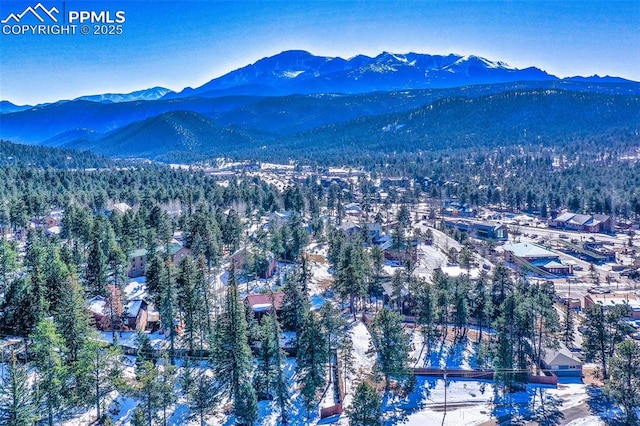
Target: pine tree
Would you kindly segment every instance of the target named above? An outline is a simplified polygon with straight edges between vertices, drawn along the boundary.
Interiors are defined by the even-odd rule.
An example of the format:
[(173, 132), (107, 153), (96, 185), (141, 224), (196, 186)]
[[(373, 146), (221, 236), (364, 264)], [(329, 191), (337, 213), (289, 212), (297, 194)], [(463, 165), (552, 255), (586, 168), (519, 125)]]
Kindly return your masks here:
[(112, 285), (116, 288), (121, 289), (126, 282), (126, 278), (127, 256), (121, 247), (114, 241), (112, 245), (110, 246), (107, 260), (108, 262), (108, 271), (112, 281)]
[(534, 329), (532, 334), (533, 350), (537, 365), (540, 365), (544, 350), (544, 342), (546, 341), (552, 344), (553, 341), (549, 342), (549, 335), (557, 332), (559, 328), (559, 320), (557, 312), (554, 307), (555, 291), (552, 284), (545, 284), (534, 286), (525, 281), (524, 283), (525, 289), (525, 297), (528, 295), (527, 299), (530, 303), (533, 320)]
[(304, 402), (308, 415), (315, 401), (317, 392), (325, 383), (325, 368), (328, 358), (328, 354), (326, 336), (322, 331), (319, 320), (316, 317), (315, 313), (308, 311), (306, 315), (298, 338), (296, 371)]
[(622, 305), (617, 305), (609, 309), (605, 312), (602, 306), (595, 305), (585, 309), (585, 315), (584, 324), (586, 328), (583, 334), (583, 345), (586, 360), (590, 362), (599, 361), (602, 367), (603, 378), (606, 380), (609, 376), (608, 371), (608, 365), (610, 357), (613, 356), (616, 345), (622, 342), (629, 333), (629, 326), (620, 320), (628, 315), (627, 307)]
[(626, 416), (626, 425), (632, 425), (637, 424), (638, 420), (636, 410), (640, 405), (640, 347), (637, 343), (627, 340), (615, 346), (614, 354), (609, 361), (609, 370), (610, 378), (605, 387), (605, 393), (622, 406)]
[[(285, 354), (283, 350), (280, 349), (275, 353), (274, 360), (275, 367), (273, 380), (275, 388), (275, 400), (280, 412), (279, 420), (281, 424), (287, 424), (289, 421), (289, 412), (290, 400), (285, 373), (283, 369), (283, 365), (285, 361)], [(272, 331), (275, 341), (280, 342), (280, 327), (275, 317), (272, 322)]]
[(74, 276), (70, 276), (66, 281), (64, 286), (61, 290), (60, 300), (60, 304), (55, 316), (55, 322), (58, 329), (64, 340), (64, 345), (67, 351), (67, 360), (71, 363), (75, 362), (78, 358), (78, 354), (86, 342), (89, 329), (89, 315), (84, 305), (84, 291)]
[(194, 382), (187, 395), (187, 400), (190, 408), (199, 419), (201, 426), (207, 425), (204, 418), (208, 414), (212, 413), (219, 402), (219, 393), (216, 388), (216, 381), (211, 377), (206, 374), (207, 373), (203, 371), (194, 378)]
[(77, 378), (78, 385), (76, 390), (78, 400), (82, 403), (93, 404), (99, 420), (105, 414), (102, 407), (104, 399), (108, 394), (115, 390), (125, 389), (124, 379), (122, 376), (124, 368), (122, 364), (122, 353), (117, 346), (109, 346), (95, 338), (98, 336), (91, 336), (78, 355), (78, 360), (73, 367), (73, 373)]
[(249, 382), (243, 381), (239, 387), (238, 397), (234, 403), (234, 410), (236, 417), (236, 423), (240, 425), (252, 425), (258, 419), (258, 408), (256, 394), (253, 388)]
[(336, 353), (340, 340), (346, 338), (345, 335), (348, 325), (346, 321), (342, 318), (341, 313), (332, 303), (328, 302), (322, 306), (319, 313), (322, 330), (326, 336), (329, 363), (328, 369), (330, 380), (331, 382), (333, 377), (332, 373), (333, 369), (333, 354)]
[(350, 426), (382, 426), (382, 421), (381, 398), (375, 388), (366, 382), (361, 382), (356, 389), (351, 405), (345, 410), (348, 417)]
[(195, 265), (190, 257), (186, 257), (180, 262), (178, 274), (176, 279), (178, 308), (184, 324), (184, 329), (183, 338), (191, 355), (194, 350), (196, 338), (199, 333), (198, 310), (201, 309), (202, 303), (199, 299), (200, 293), (198, 290), (198, 283), (196, 280), (196, 270)]
[(469, 284), (467, 276), (463, 276), (454, 278), (454, 287), (455, 323), (455, 327), (456, 337), (465, 337), (467, 332), (468, 326), (469, 309), (468, 305), (469, 293)]
[(133, 412), (133, 414), (131, 418), (131, 426), (147, 426), (147, 422), (145, 416), (145, 412), (141, 406), (137, 405)]
[(140, 370), (145, 362), (149, 362), (156, 363), (153, 355), (153, 348), (151, 344), (150, 339), (148, 335), (142, 332), (138, 332), (137, 337), (137, 345), (138, 347), (136, 359), (136, 368)]
[(104, 329), (110, 329), (112, 334), (112, 339), (115, 343), (117, 340), (117, 332), (123, 328), (124, 322), (123, 324), (124, 308), (122, 302), (121, 292), (119, 288), (113, 284), (109, 284), (107, 287), (107, 299), (103, 311), (104, 315), (102, 323), (99, 325)]
[[(248, 379), (251, 373), (252, 363), (252, 355), (248, 344), (247, 329), (247, 323), (244, 310), (239, 298), (238, 290), (235, 275), (235, 267), (232, 261), (229, 271), (227, 290), (223, 311), (217, 319), (217, 334), (213, 348), (213, 367), (216, 378), (220, 386), (220, 391), (228, 395), (234, 403), (237, 417), (241, 417), (237, 410), (241, 408), (248, 416), (252, 411), (247, 405), (247, 400), (240, 399), (248, 398), (253, 391), (252, 387), (241, 389), (241, 383), (250, 383)], [(256, 400), (254, 395), (252, 401)]]
[(375, 367), (377, 372), (381, 373), (384, 376), (386, 392), (390, 390), (391, 378), (402, 381), (408, 379), (410, 375), (410, 367), (411, 358), (409, 354), (411, 349), (411, 345), (408, 337), (403, 329), (400, 315), (385, 308), (383, 308), (375, 318), (372, 324), (371, 331), (372, 342), (377, 353), (377, 357)]
[(287, 276), (283, 290), (283, 299), (281, 311), (282, 323), (284, 329), (288, 331), (295, 331), (297, 334), (300, 331), (306, 311), (309, 309), (309, 302), (308, 297), (301, 289), (298, 280), (294, 274), (293, 276)]
[(148, 426), (151, 426), (157, 410), (160, 406), (160, 394), (158, 380), (159, 373), (155, 364), (149, 361), (137, 363), (136, 372), (136, 383), (132, 393), (140, 400), (144, 411)]
[(212, 309), (211, 304), (212, 297), (211, 290), (207, 274), (207, 268), (206, 259), (202, 256), (198, 256), (196, 263), (195, 285), (197, 294), (196, 298), (199, 302), (196, 311), (196, 321), (198, 325), (199, 333), (199, 346), (201, 353), (204, 349), (204, 342), (209, 340), (212, 332), (211, 313)]
[[(86, 283), (88, 291), (92, 295), (106, 295), (106, 287), (108, 280), (108, 271), (107, 258), (103, 249), (99, 234), (94, 235), (87, 258), (86, 277)], [(95, 229), (93, 233), (99, 233)]]
[(36, 422), (36, 410), (35, 401), (36, 397), (31, 387), (31, 383), (28, 378), (26, 367), (18, 363), (15, 354), (13, 354), (10, 361), (6, 364), (4, 377), (0, 377), (0, 424), (8, 426), (17, 426), (34, 425)]
[(390, 299), (390, 304), (399, 312), (401, 312), (401, 307), (405, 292), (405, 279), (401, 270), (395, 270), (391, 280), (392, 293)]
[(345, 244), (340, 255), (334, 276), (334, 285), (340, 295), (343, 299), (348, 297), (350, 309), (354, 316), (354, 321), (356, 314), (356, 301), (360, 298), (366, 296), (368, 285), (368, 269), (363, 247), (360, 241)]
[[(24, 265), (28, 273), (23, 282), (18, 288), (17, 297), (13, 302), (19, 305), (15, 307), (24, 317), (17, 322), (22, 330), (25, 334), (30, 334), (38, 322), (49, 313), (49, 305), (46, 300), (47, 292), (45, 273), (46, 266), (45, 253), (46, 249), (41, 237), (36, 232), (30, 230), (28, 234), (25, 250)], [(10, 308), (15, 308), (7, 301), (11, 300), (8, 296), (6, 302)]]
[(3, 233), (0, 233), (0, 293), (4, 294), (9, 284), (9, 278), (14, 271), (17, 265), (16, 259), (17, 257), (17, 251), (14, 243), (9, 242), (3, 238)]
[(502, 263), (498, 263), (493, 270), (491, 293), (491, 304), (494, 308), (494, 312), (492, 316), (494, 319), (499, 315), (501, 306), (507, 295), (512, 292), (514, 285), (509, 269)]
[(162, 326), (166, 334), (169, 338), (169, 355), (172, 366), (175, 361), (175, 341), (177, 337), (177, 327), (178, 323), (177, 318), (178, 311), (177, 306), (175, 284), (175, 270), (169, 258), (167, 258), (164, 262), (160, 279), (160, 284), (158, 296), (159, 300), (159, 305), (158, 305)]
[(257, 368), (254, 375), (254, 387), (256, 390), (258, 400), (267, 400), (272, 398), (273, 390), (272, 385), (273, 379), (281, 367), (275, 363), (276, 354), (280, 351), (279, 342), (275, 340), (276, 336), (273, 332), (273, 319), (272, 315), (268, 314), (263, 316), (258, 330), (259, 340), (259, 349), (257, 359)]
[(513, 349), (510, 337), (507, 328), (503, 326), (498, 326), (499, 330), (497, 336), (497, 347), (494, 356), (495, 379), (497, 383), (501, 383), (507, 388), (511, 386), (514, 380), (514, 376), (512, 371), (514, 366), (513, 361)]
[(161, 282), (163, 275), (163, 262), (161, 258), (157, 253), (149, 252), (148, 260), (145, 272), (145, 281), (149, 295), (153, 304), (158, 307), (160, 306), (161, 298), (160, 294), (162, 285)]
[(435, 300), (437, 312), (437, 322), (443, 326), (445, 330), (444, 336), (446, 336), (446, 325), (449, 320), (450, 299), (451, 299), (449, 280), (448, 276), (444, 274), (441, 270), (438, 269), (433, 272), (431, 279), (436, 298)]
[(377, 301), (378, 297), (382, 296), (383, 289), (382, 287), (381, 278), (384, 271), (383, 267), (385, 263), (384, 253), (378, 245), (374, 245), (371, 250), (369, 257), (370, 265), (370, 269), (372, 272), (372, 279), (370, 280), (368, 292), (369, 297), (374, 296), (376, 299), (376, 310), (377, 308)]
[(40, 319), (41, 310), (37, 306), (37, 304), (32, 295), (31, 288), (31, 280), (27, 277), (20, 277), (12, 281), (2, 303), (2, 307), (3, 315), (0, 319), (4, 328), (11, 330), (11, 333), (20, 336), (26, 336), (30, 334)]
[(347, 332), (345, 336), (340, 341), (338, 349), (338, 357), (339, 367), (342, 367), (342, 371), (343, 386), (345, 391), (350, 378), (356, 373), (354, 350), (352, 336), (351, 332)]
[(435, 333), (435, 327), (434, 323), (436, 314), (435, 309), (435, 302), (433, 290), (433, 286), (421, 277), (418, 287), (418, 290), (415, 296), (417, 302), (414, 314), (417, 316), (417, 324), (421, 325), (425, 343), (427, 347), (427, 355), (431, 355), (431, 346)]
[(175, 387), (177, 379), (176, 374), (176, 367), (170, 363), (165, 354), (162, 360), (162, 364), (159, 369), (158, 380), (158, 400), (159, 404), (162, 409), (163, 426), (167, 426), (167, 408), (177, 400), (175, 393)]
[(47, 252), (45, 256), (45, 262), (43, 266), (44, 290), (45, 298), (48, 303), (48, 307), (49, 311), (54, 312), (57, 310), (60, 300), (60, 289), (65, 285), (65, 281), (69, 278), (70, 274), (69, 268), (67, 266), (62, 260), (59, 247), (54, 246), (47, 247)]
[(470, 315), (476, 319), (479, 329), (478, 342), (482, 341), (483, 326), (487, 325), (488, 318), (491, 312), (490, 300), (488, 296), (487, 287), (487, 273), (483, 270), (477, 280), (471, 293), (470, 310)]
[(298, 273), (299, 277), (300, 288), (303, 294), (308, 296), (310, 282), (312, 277), (312, 274), (308, 263), (309, 261), (306, 255), (302, 255), (299, 269)]
[(51, 319), (43, 319), (38, 324), (31, 338), (33, 339), (32, 351), (34, 358), (34, 365), (37, 373), (36, 384), (37, 393), (43, 404), (49, 426), (53, 426), (54, 422), (54, 417), (63, 406), (65, 402), (62, 396), (64, 391), (65, 383), (66, 369), (61, 355), (64, 351), (63, 340), (57, 331), (53, 322)]

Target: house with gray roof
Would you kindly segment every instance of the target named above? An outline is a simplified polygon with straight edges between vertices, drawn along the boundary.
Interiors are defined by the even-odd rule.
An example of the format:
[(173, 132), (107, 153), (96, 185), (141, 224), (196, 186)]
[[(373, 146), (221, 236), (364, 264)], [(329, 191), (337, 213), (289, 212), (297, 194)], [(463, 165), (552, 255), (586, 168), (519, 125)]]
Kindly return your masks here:
[(582, 368), (583, 362), (578, 359), (563, 343), (559, 342), (559, 346), (556, 348), (546, 348), (544, 355), (541, 360), (541, 367), (551, 371), (558, 377), (582, 377)]

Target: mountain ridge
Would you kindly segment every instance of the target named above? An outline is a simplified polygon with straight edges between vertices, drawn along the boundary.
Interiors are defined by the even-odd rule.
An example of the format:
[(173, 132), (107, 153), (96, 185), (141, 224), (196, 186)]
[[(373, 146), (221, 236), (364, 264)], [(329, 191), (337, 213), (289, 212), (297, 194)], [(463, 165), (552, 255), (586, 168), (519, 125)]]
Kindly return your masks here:
[[(357, 142), (349, 127), (369, 121), (392, 131), (386, 133), (370, 128), (362, 128), (363, 134), (397, 143), (393, 136), (399, 130), (393, 120), (383, 123), (385, 115), (395, 114), (401, 122), (404, 116), (446, 99), (465, 99), (477, 108), (494, 108), (489, 100), (484, 107), (477, 100), (510, 92), (523, 93), (522, 102), (499, 98), (521, 108), (517, 114), (511, 114), (500, 131), (498, 123), (493, 123), (493, 132), (488, 137), (497, 138), (523, 115), (536, 116), (542, 123), (547, 119), (535, 96), (564, 91), (557, 98), (559, 103), (592, 118), (600, 130), (606, 127), (603, 116), (613, 123), (616, 119), (607, 115), (608, 108), (617, 108), (623, 98), (635, 105), (640, 96), (640, 84), (615, 77), (576, 77), (560, 79), (534, 67), (522, 69), (473, 55), (427, 55), (415, 53), (400, 54), (384, 52), (374, 57), (358, 55), (348, 59), (316, 56), (304, 50), (284, 52), (255, 62), (195, 88), (176, 93), (160, 87), (123, 94), (92, 95), (33, 107), (19, 107), (7, 102), (2, 103), (3, 112), (0, 116), (0, 138), (19, 143), (86, 149), (112, 156), (145, 156), (156, 159), (168, 159), (174, 154), (190, 158), (228, 152), (254, 153), (263, 147), (278, 146), (278, 152), (284, 152), (307, 142), (310, 149), (315, 149), (314, 140), (328, 148), (336, 141), (349, 137), (351, 145)], [(588, 134), (590, 124), (574, 115), (566, 122), (552, 121), (552, 125), (576, 133), (571, 122), (582, 121)], [(466, 109), (465, 102), (451, 104), (459, 110), (441, 116), (443, 128), (451, 124), (445, 121)], [(628, 117), (622, 124), (623, 129), (640, 125)], [(415, 134), (435, 131), (418, 126)], [(316, 137), (326, 131), (333, 132), (332, 138)], [(476, 110), (475, 115), (486, 121), (491, 118)], [(606, 96), (616, 97), (613, 104), (609, 104)], [(554, 114), (563, 115), (563, 111), (553, 108)], [(606, 103), (600, 106), (595, 100), (599, 99)], [(536, 123), (527, 123), (532, 130)]]
[(186, 88), (179, 92), (166, 95), (166, 99), (197, 96), (214, 97), (235, 94), (257, 94), (271, 96), (281, 96), (291, 94), (337, 93), (346, 94), (365, 93), (375, 91), (408, 90), (427, 88), (448, 88), (466, 85), (501, 83), (520, 81), (551, 81), (559, 79), (535, 67), (518, 69), (500, 61), (496, 62), (473, 55), (434, 55), (414, 53), (398, 54), (385, 51), (374, 57), (359, 55), (346, 59), (339, 57), (317, 56), (302, 50), (290, 50), (262, 59), (216, 78), (196, 88)]
[[(186, 87), (178, 93), (158, 86), (127, 93), (108, 93), (80, 96), (71, 100), (87, 100), (101, 103), (197, 97), (252, 96), (283, 96), (295, 94), (314, 94), (331, 93), (352, 94), (385, 91), (448, 88), (484, 84), (496, 84), (523, 81), (566, 81), (588, 83), (639, 83), (619, 77), (594, 75), (586, 77), (578, 76), (560, 78), (534, 66), (520, 69), (513, 67), (502, 61), (494, 61), (475, 55), (461, 55), (452, 53), (445, 55), (434, 55), (410, 52), (402, 54), (385, 51), (372, 57), (361, 54), (345, 59), (340, 57), (318, 56), (303, 50), (287, 50), (274, 55), (262, 58), (252, 63), (212, 79), (197, 87)], [(0, 108), (1, 114), (37, 107), (42, 107), (70, 100), (59, 101), (15, 108), (5, 100)]]

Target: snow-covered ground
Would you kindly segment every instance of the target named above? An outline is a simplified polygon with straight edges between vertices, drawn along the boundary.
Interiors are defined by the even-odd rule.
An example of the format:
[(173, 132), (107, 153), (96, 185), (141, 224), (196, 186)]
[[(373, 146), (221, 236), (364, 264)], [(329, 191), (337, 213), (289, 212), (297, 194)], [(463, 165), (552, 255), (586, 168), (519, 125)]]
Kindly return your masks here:
[[(543, 411), (552, 416), (560, 416), (560, 410), (578, 409), (590, 399), (587, 386), (577, 381), (561, 381), (557, 388), (529, 384), (525, 390), (501, 397), (501, 389), (497, 388), (492, 381), (478, 381), (459, 379), (449, 379), (446, 386), (443, 378), (418, 377), (416, 388), (408, 397), (402, 399), (387, 397), (383, 402), (384, 420), (386, 425), (402, 424), (416, 426), (436, 424), (453, 425), (479, 425), (496, 418), (507, 419), (516, 416), (532, 419)], [(411, 355), (416, 361), (416, 366), (458, 369), (470, 369), (474, 367), (477, 346), (471, 339), (455, 344), (440, 340), (434, 342), (430, 357), (426, 352), (421, 331), (410, 330), (413, 347)], [(354, 365), (361, 374), (356, 374), (356, 380), (347, 386), (347, 394), (344, 405), (348, 407), (351, 401), (351, 394), (358, 380), (371, 371), (374, 361), (373, 355), (367, 353), (370, 346), (370, 336), (365, 325), (359, 322), (352, 327), (351, 333), (354, 346)], [(581, 426), (605, 424), (596, 416), (586, 416), (583, 422), (583, 418), (571, 420), (570, 424)], [(345, 425), (349, 423), (343, 415), (338, 424)], [(445, 392), (447, 402), (445, 416)]]

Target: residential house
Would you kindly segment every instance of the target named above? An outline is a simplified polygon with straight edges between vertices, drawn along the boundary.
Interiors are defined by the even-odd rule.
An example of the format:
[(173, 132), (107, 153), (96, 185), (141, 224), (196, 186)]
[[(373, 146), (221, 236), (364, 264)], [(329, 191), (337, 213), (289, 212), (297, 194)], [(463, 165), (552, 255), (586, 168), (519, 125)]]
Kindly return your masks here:
[(250, 294), (245, 297), (244, 302), (245, 306), (251, 310), (256, 318), (259, 319), (265, 314), (274, 309), (277, 316), (281, 312), (283, 304), (284, 296), (284, 292), (274, 292), (270, 293)]
[(344, 220), (338, 227), (345, 235), (348, 239), (354, 238), (358, 235), (359, 235), (361, 231), (361, 227), (357, 224), (354, 222), (350, 220)]
[[(242, 248), (231, 255), (230, 260), (234, 262), (235, 267), (241, 271), (253, 271), (257, 268), (259, 277), (265, 279), (271, 278), (275, 273), (277, 269), (277, 262), (273, 253), (268, 252), (263, 255), (256, 254), (253, 258), (246, 248)], [(255, 264), (250, 264), (250, 262), (255, 262)]]
[(59, 226), (61, 223), (63, 219), (64, 215), (64, 211), (62, 210), (52, 210), (48, 215), (44, 217), (43, 222), (44, 227), (48, 229), (54, 227)]
[(143, 331), (147, 328), (148, 320), (148, 305), (146, 301), (142, 299), (133, 299), (126, 304), (125, 313), (126, 318), (125, 323), (126, 327), (131, 330)]
[(126, 275), (131, 278), (140, 277), (144, 275), (146, 267), (147, 257), (147, 249), (137, 249), (129, 253), (129, 258), (130, 262), (129, 269)]
[(541, 367), (551, 371), (558, 377), (582, 377), (582, 367), (583, 363), (560, 341), (558, 348), (546, 348), (543, 356), (541, 360)]
[[(148, 258), (148, 253), (146, 249), (140, 248), (129, 253), (129, 269), (127, 272), (127, 276), (131, 278), (139, 277), (145, 275), (146, 265)], [(190, 255), (191, 253), (189, 249), (185, 247), (180, 243), (174, 240), (168, 247), (172, 262), (175, 265), (179, 265), (182, 259)], [(165, 246), (164, 246), (158, 248), (158, 252), (165, 253)]]
[(291, 212), (285, 211), (284, 212), (276, 211), (277, 212), (273, 212), (270, 216), (270, 220), (274, 225), (278, 227), (282, 226), (287, 223), (288, 223), (291, 218)]
[(363, 213), (362, 209), (358, 203), (349, 203), (345, 205), (344, 204), (345, 213), (350, 216), (353, 216), (358, 217)]
[(406, 188), (410, 187), (411, 182), (408, 178), (404, 177), (387, 177), (382, 179), (381, 184), (383, 188), (396, 187), (402, 188)]
[(457, 201), (445, 201), (444, 205), (442, 209), (442, 215), (452, 217), (471, 218), (477, 216), (477, 210), (471, 207), (465, 203), (461, 203)]
[(118, 212), (119, 214), (124, 215), (127, 211), (131, 210), (131, 207), (126, 203), (117, 203), (113, 205), (113, 207), (112, 211)]
[(180, 243), (174, 240), (169, 246), (169, 253), (172, 259), (172, 263), (178, 266), (182, 259), (190, 255), (191, 251)]
[(410, 258), (413, 262), (417, 262), (417, 241), (413, 241), (409, 243), (410, 244), (405, 243), (400, 246), (394, 246), (392, 238), (380, 246), (383, 251), (386, 260), (404, 263)]
[(106, 323), (106, 319), (105, 308), (107, 303), (107, 299), (102, 296), (96, 296), (91, 299), (85, 303), (85, 306), (94, 319), (95, 325), (98, 329), (102, 329), (104, 323)]

